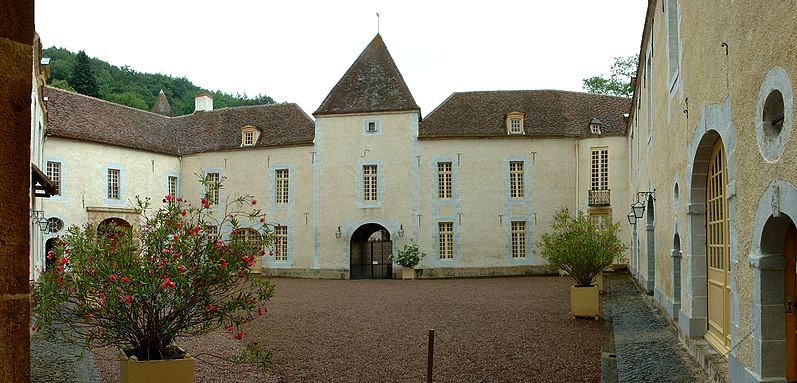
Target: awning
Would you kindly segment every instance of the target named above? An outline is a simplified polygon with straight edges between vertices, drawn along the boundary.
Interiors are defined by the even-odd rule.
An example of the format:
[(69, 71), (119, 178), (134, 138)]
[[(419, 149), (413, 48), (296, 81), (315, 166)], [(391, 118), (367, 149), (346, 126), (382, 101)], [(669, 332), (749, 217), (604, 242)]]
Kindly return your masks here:
[(40, 197), (48, 198), (57, 193), (57, 189), (55, 184), (48, 178), (46, 174), (41, 171), (35, 164), (31, 163), (32, 188), (35, 196)]

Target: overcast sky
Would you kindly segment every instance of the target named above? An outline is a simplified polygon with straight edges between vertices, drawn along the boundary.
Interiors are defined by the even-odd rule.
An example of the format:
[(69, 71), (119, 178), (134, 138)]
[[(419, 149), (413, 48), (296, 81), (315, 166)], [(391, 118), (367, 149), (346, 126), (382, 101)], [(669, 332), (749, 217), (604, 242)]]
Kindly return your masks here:
[(338, 1), (203, 1), (138, 0), (134, 2), (38, 0), (36, 4), (36, 27), (45, 47), (58, 46), (74, 51), (85, 50), (88, 55), (142, 72), (154, 72), (186, 77), (198, 86), (230, 93), (267, 94), (277, 101), (297, 102), (309, 115), (317, 108), (331, 89), (377, 32), (376, 11), (381, 15), (381, 35), (425, 116), (454, 91), (525, 89), (547, 89), (582, 90), (582, 78), (608, 72), (612, 57), (638, 54), (646, 4), (645, 0), (465, 1), (450, 2), (402, 0)]

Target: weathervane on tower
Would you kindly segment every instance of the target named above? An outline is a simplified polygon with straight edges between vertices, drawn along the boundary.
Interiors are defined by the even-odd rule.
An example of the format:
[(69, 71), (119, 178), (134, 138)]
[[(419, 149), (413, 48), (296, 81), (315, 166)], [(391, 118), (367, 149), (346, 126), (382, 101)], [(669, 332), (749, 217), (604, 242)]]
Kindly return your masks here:
[(380, 32), (380, 16), (379, 12), (376, 12), (377, 22), (377, 34), (381, 33)]

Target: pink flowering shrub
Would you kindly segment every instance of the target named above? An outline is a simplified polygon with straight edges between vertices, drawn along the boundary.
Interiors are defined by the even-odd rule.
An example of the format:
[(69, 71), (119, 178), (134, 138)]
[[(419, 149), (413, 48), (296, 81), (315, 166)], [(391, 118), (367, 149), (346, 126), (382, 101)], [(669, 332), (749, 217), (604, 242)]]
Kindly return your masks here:
[[(54, 268), (45, 272), (35, 288), (33, 313), (36, 325), (47, 335), (68, 340), (80, 340), (87, 346), (116, 345), (143, 361), (181, 357), (174, 344), (175, 338), (203, 334), (223, 326), (233, 333), (236, 340), (246, 336), (239, 326), (264, 314), (266, 302), (273, 296), (274, 286), (266, 280), (250, 274), (255, 258), (265, 254), (263, 249), (272, 243), (272, 231), (251, 195), (228, 199), (223, 206), (215, 206), (205, 194), (198, 207), (180, 198), (166, 195), (161, 206), (153, 210), (149, 200), (136, 198), (136, 207), (140, 212), (141, 220), (135, 233), (120, 226), (101, 232), (89, 225), (69, 228), (65, 237), (47, 257), (59, 260)], [(245, 237), (239, 233), (242, 224), (258, 231), (260, 238)], [(217, 227), (232, 232), (229, 238), (220, 239), (210, 227)]]

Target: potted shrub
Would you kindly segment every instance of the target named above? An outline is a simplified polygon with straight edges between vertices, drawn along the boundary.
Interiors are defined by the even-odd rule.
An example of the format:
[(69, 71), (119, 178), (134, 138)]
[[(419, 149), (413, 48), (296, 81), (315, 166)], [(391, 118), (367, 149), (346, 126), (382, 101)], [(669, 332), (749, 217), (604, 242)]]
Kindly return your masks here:
[[(177, 338), (204, 334), (223, 326), (238, 340), (245, 337), (239, 326), (265, 313), (264, 303), (272, 297), (274, 288), (268, 281), (249, 274), (256, 258), (265, 254), (263, 249), (271, 243), (272, 232), (251, 195), (228, 199), (223, 206), (214, 206), (206, 194), (197, 207), (180, 198), (167, 195), (157, 209), (151, 208), (149, 200), (136, 198), (135, 206), (140, 212), (140, 221), (135, 234), (128, 228), (115, 227), (101, 232), (89, 225), (69, 228), (64, 239), (46, 257), (57, 260), (57, 266), (45, 272), (34, 290), (34, 322), (41, 332), (52, 337), (82, 341), (84, 347), (114, 345), (121, 348), (120, 376), (123, 382), (193, 382), (193, 359), (175, 344)], [(237, 234), (244, 222), (261, 235), (256, 242)], [(227, 239), (217, 238), (215, 227), (225, 228), (231, 233)], [(250, 348), (246, 350), (252, 355), (261, 355)]]
[(550, 265), (565, 271), (577, 283), (571, 287), (571, 313), (572, 317), (581, 316), (598, 317), (600, 313), (599, 288), (592, 283), (603, 270), (614, 263), (628, 247), (617, 237), (621, 226), (615, 222), (600, 227), (592, 223), (590, 219), (580, 212), (573, 217), (567, 209), (562, 209), (555, 215), (551, 232), (543, 234), (538, 246), (541, 250), (540, 255), (548, 261)]
[(421, 259), (426, 256), (426, 253), (420, 251), (417, 244), (413, 243), (405, 245), (403, 249), (398, 251), (398, 253), (393, 257), (395, 262), (402, 267), (402, 279), (415, 279), (415, 272), (414, 267), (417, 266)]

